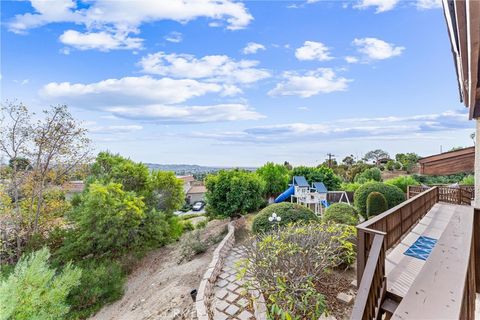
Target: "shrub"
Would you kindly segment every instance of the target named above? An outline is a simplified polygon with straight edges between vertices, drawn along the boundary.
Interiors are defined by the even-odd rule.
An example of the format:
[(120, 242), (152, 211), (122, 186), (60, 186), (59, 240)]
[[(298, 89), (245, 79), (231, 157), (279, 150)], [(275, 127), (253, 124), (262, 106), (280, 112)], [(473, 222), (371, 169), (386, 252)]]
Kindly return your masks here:
[(359, 223), (359, 219), (358, 214), (355, 208), (349, 204), (343, 203), (334, 203), (327, 208), (323, 216), (323, 221), (332, 221), (337, 223), (355, 226)]
[(182, 260), (190, 261), (195, 255), (206, 252), (208, 248), (208, 241), (202, 240), (200, 234), (201, 236), (200, 230), (195, 230), (185, 235), (180, 244)]
[(288, 187), (288, 183), (290, 178), (290, 174), (288, 168), (281, 164), (276, 164), (269, 162), (263, 166), (257, 169), (257, 173), (265, 182), (265, 195), (268, 197), (276, 195), (284, 191)]
[(355, 182), (364, 183), (368, 181), (381, 181), (381, 170), (377, 168), (373, 167), (375, 168), (370, 168), (355, 176)]
[(245, 279), (246, 288), (261, 289), (265, 296), (268, 308), (275, 315), (289, 319), (318, 319), (326, 310), (326, 305), (322, 290), (322, 284), (327, 283), (330, 275), (330, 270), (339, 266), (352, 263), (355, 258), (355, 228), (351, 226), (340, 225), (331, 223), (313, 223), (306, 225), (296, 225), (285, 228), (281, 228), (278, 232), (265, 234), (252, 240), (245, 245), (245, 259), (240, 262), (239, 269), (239, 276)]
[(72, 290), (68, 297), (68, 302), (72, 306), (67, 319), (84, 319), (95, 313), (104, 305), (112, 302), (120, 298), (123, 294), (126, 277), (119, 263), (115, 261), (109, 260), (100, 261), (96, 260), (81, 261), (79, 265), (82, 269), (82, 275), (79, 286)]
[(187, 220), (183, 220), (182, 222), (183, 226), (183, 230), (186, 231), (191, 231), (195, 229), (195, 228), (191, 221)]
[[(317, 221), (315, 220), (319, 220), (313, 211), (301, 205), (297, 204), (284, 202), (270, 205), (259, 212), (254, 218), (252, 226), (252, 231), (255, 233), (260, 233), (267, 232), (273, 229), (276, 224), (283, 226), (291, 223), (298, 222)], [(273, 223), (268, 220), (272, 213), (276, 213), (281, 218), (280, 222)]]
[(355, 182), (351, 183), (342, 183), (340, 189), (340, 190), (350, 192), (355, 192), (361, 185), (361, 183)]
[(195, 225), (195, 229), (202, 229), (206, 227), (208, 223), (208, 220), (203, 220), (199, 222)]
[(338, 190), (340, 187), (341, 181), (340, 177), (337, 176), (332, 169), (324, 165), (317, 167), (309, 167), (301, 166), (294, 168), (292, 172), (292, 176), (304, 176), (309, 183), (318, 182), (323, 182), (328, 190)]
[(407, 192), (407, 187), (410, 185), (419, 185), (421, 184), (412, 177), (413, 176), (399, 176), (394, 178), (386, 180), (385, 183), (391, 185), (395, 186), (399, 188), (405, 193)]
[(367, 199), (368, 195), (372, 192), (380, 192), (387, 199), (388, 208), (391, 208), (399, 204), (405, 200), (405, 195), (402, 190), (395, 186), (390, 185), (379, 182), (368, 182), (363, 185), (355, 192), (354, 197), (354, 202), (356, 207), (360, 214), (366, 219), (368, 218), (367, 213)]
[(474, 175), (467, 175), (469, 176), (465, 176), (460, 182), (460, 185), (474, 185), (475, 183), (474, 179)]
[(244, 170), (235, 169), (237, 170), (221, 170), (216, 174), (207, 176), (206, 180), (207, 194), (206, 192), (207, 204), (207, 213), (212, 216), (229, 217), (234, 217), (258, 210), (264, 202), (262, 195), (265, 185), (264, 181), (255, 173), (248, 172)]
[(61, 273), (58, 273), (48, 265), (48, 261), (50, 254), (48, 248), (44, 248), (31, 254), (23, 256), (17, 264), (14, 270), (7, 279), (3, 279), (0, 284), (0, 295), (1, 299), (0, 308), (0, 319), (62, 319), (68, 312), (70, 308), (67, 302), (67, 296), (75, 287), (79, 285), (79, 281), (82, 274), (81, 270), (72, 266), (71, 264), (67, 264)]
[(369, 218), (376, 215), (382, 213), (388, 209), (388, 206), (387, 201), (383, 194), (382, 194), (378, 192), (372, 192), (368, 195), (367, 200), (367, 217)]

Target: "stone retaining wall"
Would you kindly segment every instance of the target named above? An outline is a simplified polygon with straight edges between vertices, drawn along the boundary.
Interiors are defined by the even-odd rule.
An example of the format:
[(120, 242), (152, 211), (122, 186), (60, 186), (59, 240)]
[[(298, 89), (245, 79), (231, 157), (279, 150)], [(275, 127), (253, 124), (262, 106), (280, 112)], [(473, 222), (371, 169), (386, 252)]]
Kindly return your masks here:
[(243, 216), (242, 218), (232, 221), (228, 225), (228, 230), (227, 234), (214, 251), (211, 263), (209, 265), (200, 283), (195, 304), (198, 320), (209, 320), (213, 318), (211, 312), (212, 308), (211, 308), (213, 288), (216, 280), (222, 269), (225, 258), (233, 247), (235, 243), (235, 230), (245, 224), (245, 219)]

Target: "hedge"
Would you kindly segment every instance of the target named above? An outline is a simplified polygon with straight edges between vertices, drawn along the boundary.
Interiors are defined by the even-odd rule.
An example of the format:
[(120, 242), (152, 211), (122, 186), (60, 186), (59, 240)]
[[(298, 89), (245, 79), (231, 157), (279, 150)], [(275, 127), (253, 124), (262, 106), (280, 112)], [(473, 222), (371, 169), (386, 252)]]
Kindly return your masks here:
[(382, 213), (388, 209), (388, 206), (387, 201), (383, 194), (382, 194), (378, 192), (372, 192), (368, 195), (367, 200), (367, 217), (369, 218), (377, 215), (381, 213)]
[(361, 215), (366, 219), (368, 218), (367, 213), (367, 199), (368, 195), (372, 192), (378, 192), (382, 194), (386, 198), (389, 209), (401, 203), (405, 200), (405, 195), (402, 190), (395, 186), (389, 185), (380, 182), (376, 182), (368, 182), (364, 184), (359, 188), (357, 190), (354, 195), (354, 202), (355, 206)]
[[(289, 225), (287, 224), (302, 221), (312, 221), (318, 220), (318, 218), (313, 211), (301, 205), (293, 203), (283, 202), (285, 203), (281, 203), (273, 204), (261, 210), (255, 217), (253, 221), (252, 228), (253, 233), (260, 233), (267, 232), (273, 229), (276, 224), (280, 226)], [(267, 219), (275, 212), (277, 216), (281, 217), (281, 222), (271, 222)]]
[(359, 218), (357, 210), (352, 206), (348, 204), (344, 203), (334, 203), (327, 208), (323, 216), (323, 221), (332, 221), (337, 223), (355, 226), (359, 223)]

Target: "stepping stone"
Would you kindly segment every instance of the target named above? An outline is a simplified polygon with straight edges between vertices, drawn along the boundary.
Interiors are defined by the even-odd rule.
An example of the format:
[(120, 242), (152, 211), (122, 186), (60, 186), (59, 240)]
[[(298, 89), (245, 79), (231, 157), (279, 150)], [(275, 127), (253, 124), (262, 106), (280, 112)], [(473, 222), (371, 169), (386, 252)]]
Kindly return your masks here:
[(230, 305), (225, 311), (228, 315), (232, 316), (236, 314), (240, 308), (235, 305)]
[(344, 303), (348, 305), (353, 304), (354, 300), (354, 296), (343, 292), (341, 292), (337, 295), (337, 299)]
[(240, 320), (248, 320), (252, 318), (253, 316), (253, 314), (246, 310), (243, 311), (236, 317)]
[(236, 275), (231, 275), (226, 279), (231, 282), (237, 281), (235, 280), (237, 279)]
[(225, 272), (224, 272), (218, 276), (222, 279), (228, 278), (230, 275), (229, 273)]
[(220, 311), (224, 311), (230, 304), (223, 300), (217, 300), (215, 303), (215, 305), (216, 309)]
[(239, 297), (237, 294), (233, 293), (229, 293), (227, 297), (225, 299), (227, 302), (232, 303)]
[(249, 303), (249, 301), (247, 299), (243, 298), (240, 299), (236, 302), (239, 306), (244, 307), (246, 307)]
[(215, 296), (219, 299), (223, 299), (228, 295), (228, 291), (224, 288), (220, 289), (215, 293)]
[(223, 288), (224, 287), (230, 283), (227, 280), (223, 279), (219, 281), (218, 281), (216, 285), (219, 287)]
[(233, 292), (234, 291), (240, 286), (234, 283), (230, 283), (226, 288), (231, 291)]
[(213, 320), (226, 320), (230, 317), (228, 315), (222, 312), (216, 310), (214, 313), (214, 315)]

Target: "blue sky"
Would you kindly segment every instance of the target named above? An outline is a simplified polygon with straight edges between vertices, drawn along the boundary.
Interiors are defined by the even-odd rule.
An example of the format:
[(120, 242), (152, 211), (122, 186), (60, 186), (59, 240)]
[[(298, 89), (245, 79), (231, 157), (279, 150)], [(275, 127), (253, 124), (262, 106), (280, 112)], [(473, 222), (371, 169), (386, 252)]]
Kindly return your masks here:
[(52, 104), (67, 104), (88, 129), (96, 150), (109, 150), (145, 162), (237, 166), (255, 166), (270, 161), (312, 165), (323, 161), (329, 152), (340, 158), (350, 154), (359, 156), (372, 149), (381, 148), (391, 153), (412, 152), (427, 155), (456, 146), (470, 146), (473, 126), (459, 100), (455, 72), (442, 10), (437, 0), (281, 1), (188, 0), (179, 1), (127, 0), (115, 1), (33, 0), (31, 1), (1, 1), (1, 99), (19, 99), (36, 111)]

